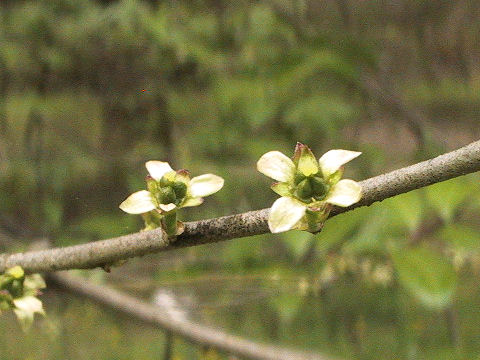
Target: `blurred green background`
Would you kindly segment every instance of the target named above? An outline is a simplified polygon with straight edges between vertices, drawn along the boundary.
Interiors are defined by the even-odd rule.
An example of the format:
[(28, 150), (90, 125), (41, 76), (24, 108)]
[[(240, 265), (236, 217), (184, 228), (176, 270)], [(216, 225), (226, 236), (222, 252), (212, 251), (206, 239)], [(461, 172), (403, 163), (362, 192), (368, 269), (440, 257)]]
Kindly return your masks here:
[[(131, 193), (144, 188), (145, 160), (165, 160), (175, 169), (188, 168), (194, 176), (209, 172), (225, 177), (225, 187), (199, 207), (185, 209), (180, 215), (185, 221), (226, 215), (270, 206), (277, 196), (269, 190), (270, 180), (255, 170), (256, 160), (267, 151), (278, 150), (291, 156), (297, 140), (309, 145), (317, 156), (334, 147), (364, 152), (362, 156), (347, 166), (346, 177), (360, 180), (432, 157), (480, 138), (480, 2), (472, 0), (448, 1), (387, 0), (383, 1), (326, 0), (212, 1), (80, 1), (68, 0), (28, 1), (0, 1), (0, 247), (18, 252), (39, 238), (48, 238), (58, 247), (136, 232), (142, 228), (141, 218), (123, 213), (117, 206)], [(99, 270), (81, 273), (97, 282), (109, 284), (150, 301), (167, 296), (174, 300), (181, 316), (259, 341), (330, 354), (348, 359), (480, 359), (480, 296), (478, 282), (480, 275), (480, 185), (478, 173), (409, 193), (332, 219), (317, 236), (299, 232), (259, 236), (135, 259), (107, 274)], [(0, 316), (0, 359), (160, 359), (166, 341), (163, 332), (53, 288), (42, 296), (49, 317), (37, 320), (32, 331), (24, 336), (11, 313)], [(174, 347), (174, 359), (206, 358), (197, 348), (177, 338)], [(225, 355), (209, 353), (210, 359), (222, 359)]]

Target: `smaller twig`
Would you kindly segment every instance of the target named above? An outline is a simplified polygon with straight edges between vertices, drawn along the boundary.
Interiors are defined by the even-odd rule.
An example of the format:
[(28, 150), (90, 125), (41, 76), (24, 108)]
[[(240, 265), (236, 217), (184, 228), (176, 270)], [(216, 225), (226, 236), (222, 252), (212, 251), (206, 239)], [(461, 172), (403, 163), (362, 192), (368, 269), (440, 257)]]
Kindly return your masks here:
[(166, 331), (165, 334), (165, 346), (163, 358), (165, 360), (172, 360), (173, 358), (173, 354), (174, 338), (172, 332), (168, 331)]
[(454, 305), (449, 306), (451, 307), (446, 308), (444, 314), (447, 325), (448, 332), (451, 344), (454, 348), (458, 350), (460, 346), (460, 331), (458, 317), (458, 313)]
[(116, 310), (132, 316), (140, 320), (158, 327), (176, 336), (182, 337), (198, 345), (212, 347), (216, 349), (242, 358), (264, 360), (322, 360), (333, 359), (319, 354), (296, 351), (275, 346), (261, 344), (205, 326), (182, 319), (174, 318), (162, 310), (161, 307), (146, 303), (126, 294), (104, 285), (101, 286), (63, 273), (48, 274), (48, 280), (70, 291)]

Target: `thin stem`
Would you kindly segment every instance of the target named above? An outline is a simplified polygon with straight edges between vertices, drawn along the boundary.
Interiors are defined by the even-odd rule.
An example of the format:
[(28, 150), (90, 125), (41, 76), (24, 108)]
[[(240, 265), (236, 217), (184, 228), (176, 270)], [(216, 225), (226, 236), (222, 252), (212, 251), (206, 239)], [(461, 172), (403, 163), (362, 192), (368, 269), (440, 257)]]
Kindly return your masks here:
[(162, 220), (162, 224), (168, 236), (175, 236), (177, 233), (177, 213), (178, 212), (174, 211), (170, 213), (165, 215)]

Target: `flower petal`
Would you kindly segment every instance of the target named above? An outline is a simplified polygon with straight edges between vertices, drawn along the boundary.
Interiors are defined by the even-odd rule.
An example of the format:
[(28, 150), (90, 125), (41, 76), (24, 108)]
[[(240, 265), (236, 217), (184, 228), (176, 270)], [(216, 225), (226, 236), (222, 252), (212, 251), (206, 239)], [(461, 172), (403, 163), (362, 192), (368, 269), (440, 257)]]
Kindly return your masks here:
[(28, 312), (32, 314), (36, 313), (45, 314), (42, 303), (39, 299), (33, 296), (26, 296), (12, 300), (16, 308), (26, 312)]
[(174, 203), (170, 203), (168, 204), (161, 204), (160, 203), (159, 208), (162, 210), (166, 212), (170, 211), (176, 208), (176, 205)]
[(42, 303), (40, 300), (33, 296), (23, 296), (25, 297), (14, 299), (13, 302), (15, 306), (13, 310), (17, 317), (24, 331), (28, 330), (32, 324), (34, 318), (34, 314), (37, 313), (45, 315)]
[(346, 150), (337, 149), (335, 150), (331, 150), (325, 153), (319, 160), (321, 170), (324, 177), (327, 178), (338, 170), (341, 166), (359, 156), (361, 152), (350, 151)]
[(39, 289), (46, 288), (46, 284), (44, 280), (40, 274), (33, 274), (25, 277), (24, 282), (24, 294), (28, 292), (34, 291), (35, 293), (37, 289)]
[(119, 205), (120, 209), (128, 213), (133, 214), (140, 214), (148, 212), (156, 208), (153, 198), (150, 192), (146, 190), (142, 190), (132, 194), (124, 201)]
[(343, 207), (347, 207), (359, 201), (362, 195), (362, 190), (360, 184), (352, 180), (347, 179), (343, 179), (333, 186), (324, 201), (331, 204), (337, 205)]
[(283, 182), (289, 182), (293, 181), (294, 176), (295, 172), (295, 166), (292, 160), (282, 153), (278, 151), (270, 151), (262, 156), (257, 163), (257, 170), (267, 176), (275, 180)]
[(181, 204), (181, 207), (190, 207), (197, 206), (202, 204), (204, 200), (203, 198), (198, 197), (196, 198), (190, 198), (186, 200), (185, 200), (183, 204)]
[(202, 197), (210, 195), (218, 191), (223, 187), (224, 183), (224, 179), (218, 176), (211, 174), (205, 174), (192, 178), (190, 182), (190, 192), (193, 197)]
[(307, 206), (289, 197), (281, 197), (274, 202), (270, 210), (270, 213), (268, 221), (269, 228), (272, 233), (277, 233), (287, 231), (293, 228), (305, 214)]
[(167, 173), (173, 171), (173, 170), (167, 162), (157, 161), (147, 161), (145, 165), (149, 173), (154, 179), (158, 181)]

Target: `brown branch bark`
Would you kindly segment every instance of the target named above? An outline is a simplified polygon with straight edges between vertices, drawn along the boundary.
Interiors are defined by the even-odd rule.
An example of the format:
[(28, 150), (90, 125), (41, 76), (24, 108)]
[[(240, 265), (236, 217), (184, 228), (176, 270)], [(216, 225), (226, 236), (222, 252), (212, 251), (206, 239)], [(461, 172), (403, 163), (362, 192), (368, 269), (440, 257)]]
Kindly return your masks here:
[[(108, 265), (120, 260), (142, 255), (184, 247), (194, 246), (237, 238), (261, 234), (269, 232), (267, 223), (269, 208), (260, 210), (217, 218), (185, 223), (185, 233), (175, 239), (169, 239), (161, 229), (136, 233), (116, 238), (67, 247), (13, 254), (0, 254), (0, 273), (15, 265), (21, 265), (27, 273), (46, 272), (79, 268), (91, 268)], [(329, 216), (335, 216), (341, 213), (363, 206), (368, 206), (379, 201), (436, 183), (480, 170), (480, 140), (459, 149), (419, 163), (381, 175), (362, 181), (363, 197), (359, 202), (348, 208), (334, 208)]]

